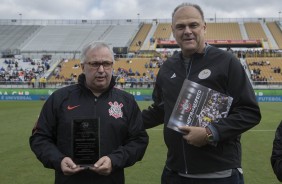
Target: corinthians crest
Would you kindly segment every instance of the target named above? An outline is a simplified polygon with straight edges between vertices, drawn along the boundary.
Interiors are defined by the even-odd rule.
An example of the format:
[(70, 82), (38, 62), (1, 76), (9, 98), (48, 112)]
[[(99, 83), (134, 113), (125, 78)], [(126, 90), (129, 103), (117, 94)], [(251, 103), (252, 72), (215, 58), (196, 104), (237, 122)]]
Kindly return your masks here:
[(109, 110), (109, 115), (115, 117), (117, 120), (117, 118), (121, 118), (123, 115), (123, 113), (121, 109), (123, 106), (123, 104), (122, 103), (118, 104), (118, 102), (114, 101), (116, 102), (109, 102), (108, 104), (111, 106)]

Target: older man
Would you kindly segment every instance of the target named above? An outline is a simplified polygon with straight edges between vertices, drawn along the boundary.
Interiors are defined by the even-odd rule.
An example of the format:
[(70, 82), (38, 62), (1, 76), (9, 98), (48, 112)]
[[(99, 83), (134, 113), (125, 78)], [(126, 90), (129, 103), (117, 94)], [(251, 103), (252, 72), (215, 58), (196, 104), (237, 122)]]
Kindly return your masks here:
[[(80, 183), (87, 184), (124, 184), (124, 168), (132, 165), (136, 162), (142, 159), (148, 144), (148, 136), (143, 126), (140, 110), (133, 96), (114, 87), (115, 83), (112, 74), (114, 59), (113, 53), (110, 47), (103, 43), (92, 43), (85, 46), (82, 52), (81, 64), (83, 73), (78, 77), (78, 84), (73, 85), (62, 88), (54, 92), (47, 100), (43, 107), (39, 117), (30, 137), (30, 144), (31, 148), (39, 160), (43, 163), (45, 167), (55, 169), (55, 184), (76, 184)], [(83, 118), (90, 120), (99, 120), (100, 123), (99, 128), (99, 156), (98, 160), (92, 163), (88, 163), (87, 167), (80, 165), (73, 160), (72, 139), (72, 123), (77, 119)]]

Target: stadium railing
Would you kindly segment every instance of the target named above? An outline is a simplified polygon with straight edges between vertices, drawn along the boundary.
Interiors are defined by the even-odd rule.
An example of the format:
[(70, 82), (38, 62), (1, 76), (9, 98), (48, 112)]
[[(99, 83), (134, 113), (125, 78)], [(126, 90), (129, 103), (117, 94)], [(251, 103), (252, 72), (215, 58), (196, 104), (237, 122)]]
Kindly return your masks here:
[[(38, 89), (43, 88), (61, 88), (65, 86), (71, 85), (77, 83), (73, 81), (57, 82), (46, 82), (45, 87), (38, 82), (35, 83), (33, 87), (31, 83), (29, 82), (25, 82), (7, 81), (0, 81), (0, 89), (3, 88), (38, 88)], [(153, 88), (154, 84), (155, 86), (155, 81), (144, 81), (140, 82), (126, 82), (123, 84), (122, 84), (118, 82), (116, 84), (117, 87), (122, 88)], [(282, 87), (282, 81), (281, 83), (281, 89)]]

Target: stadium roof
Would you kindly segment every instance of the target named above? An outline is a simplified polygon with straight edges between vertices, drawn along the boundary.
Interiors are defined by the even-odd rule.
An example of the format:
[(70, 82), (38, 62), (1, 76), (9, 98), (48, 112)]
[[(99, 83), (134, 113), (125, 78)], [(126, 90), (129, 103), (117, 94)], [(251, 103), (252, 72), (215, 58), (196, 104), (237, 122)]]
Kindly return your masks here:
[[(144, 1), (142, 0), (94, 0), (85, 0), (81, 1), (73, 0), (50, 0), (46, 1), (34, 0), (25, 1), (19, 0), (5, 0), (1, 2), (0, 13), (0, 17), (3, 19), (80, 19), (104, 20), (111, 19), (152, 19), (156, 18), (161, 19), (170, 19), (173, 8), (184, 1), (182, 0), (173, 0), (175, 1), (165, 0)], [(274, 0), (247, 0), (249, 1), (241, 0), (232, 1), (220, 0), (191, 0), (188, 2), (200, 4), (205, 13), (205, 17), (210, 18), (220, 17), (231, 18), (262, 18), (266, 17), (277, 18), (281, 16), (282, 6), (282, 1)]]

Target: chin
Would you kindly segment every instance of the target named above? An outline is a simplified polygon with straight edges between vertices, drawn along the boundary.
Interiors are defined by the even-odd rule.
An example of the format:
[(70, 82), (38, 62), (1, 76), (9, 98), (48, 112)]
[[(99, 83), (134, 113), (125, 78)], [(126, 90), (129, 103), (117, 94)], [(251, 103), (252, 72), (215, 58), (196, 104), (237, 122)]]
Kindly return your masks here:
[(183, 47), (182, 50), (184, 52), (188, 52), (193, 53), (197, 51), (197, 48), (193, 47)]

